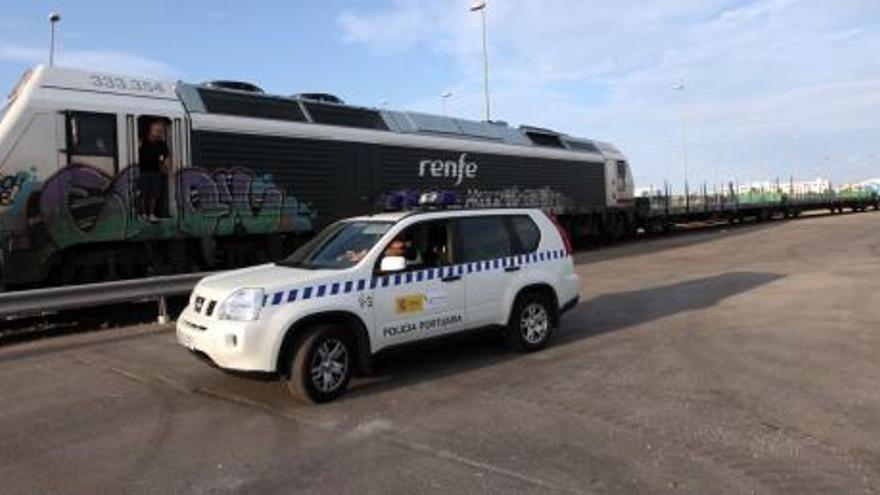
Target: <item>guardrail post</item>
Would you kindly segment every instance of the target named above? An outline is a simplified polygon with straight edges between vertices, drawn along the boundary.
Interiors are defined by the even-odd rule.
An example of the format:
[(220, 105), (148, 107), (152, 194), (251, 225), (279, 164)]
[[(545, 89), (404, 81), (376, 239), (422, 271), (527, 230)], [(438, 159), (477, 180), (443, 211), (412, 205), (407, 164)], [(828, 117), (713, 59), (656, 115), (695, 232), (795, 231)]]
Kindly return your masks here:
[(166, 297), (163, 295), (159, 296), (158, 303), (158, 316), (157, 320), (158, 324), (169, 324), (169, 318), (167, 312), (167, 304)]

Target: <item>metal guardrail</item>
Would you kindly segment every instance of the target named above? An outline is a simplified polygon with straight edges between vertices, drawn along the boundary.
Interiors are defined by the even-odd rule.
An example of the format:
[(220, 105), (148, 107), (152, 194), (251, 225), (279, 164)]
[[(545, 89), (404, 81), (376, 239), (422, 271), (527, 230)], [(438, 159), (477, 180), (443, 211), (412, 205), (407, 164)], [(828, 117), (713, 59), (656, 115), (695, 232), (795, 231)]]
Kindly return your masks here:
[(213, 272), (202, 273), (162, 276), (50, 288), (0, 293), (0, 318), (12, 316), (26, 316), (79, 308), (85, 308), (127, 302), (157, 301), (159, 306), (159, 323), (168, 322), (165, 297), (189, 294), (199, 280)]

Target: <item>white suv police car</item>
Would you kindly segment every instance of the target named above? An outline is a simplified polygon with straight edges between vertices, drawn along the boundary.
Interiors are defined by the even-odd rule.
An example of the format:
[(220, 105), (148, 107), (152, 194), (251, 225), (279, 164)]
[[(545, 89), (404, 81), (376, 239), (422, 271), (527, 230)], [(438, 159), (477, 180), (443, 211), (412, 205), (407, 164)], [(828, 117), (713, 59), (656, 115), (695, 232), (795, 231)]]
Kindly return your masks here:
[(552, 218), (536, 209), (482, 209), (388, 213), (347, 219), (331, 225), (283, 261), (209, 276), (199, 282), (177, 323), (177, 340), (184, 346), (206, 356), (219, 367), (232, 370), (277, 373), (286, 379), (289, 391), (296, 397), (310, 402), (326, 402), (343, 394), (354, 369), (368, 370), (373, 356), (390, 348), (479, 328), (497, 327), (514, 347), (526, 352), (542, 348), (559, 322), (560, 315), (578, 301), (579, 281), (574, 271), (569, 240)]

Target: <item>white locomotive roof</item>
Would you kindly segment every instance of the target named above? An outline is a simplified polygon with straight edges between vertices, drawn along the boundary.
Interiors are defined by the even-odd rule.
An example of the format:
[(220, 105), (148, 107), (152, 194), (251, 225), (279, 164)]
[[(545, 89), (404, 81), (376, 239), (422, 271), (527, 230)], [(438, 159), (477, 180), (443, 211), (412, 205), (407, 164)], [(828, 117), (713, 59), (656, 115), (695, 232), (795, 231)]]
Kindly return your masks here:
[[(275, 127), (300, 127), (295, 124), (328, 125), (343, 130), (348, 129), (353, 132), (374, 131), (390, 131), (391, 135), (461, 140), (500, 150), (512, 144), (521, 150), (530, 149), (535, 151), (527, 155), (567, 155), (572, 158), (576, 155), (592, 160), (625, 159), (621, 153), (610, 144), (583, 138), (577, 138), (553, 131), (526, 126), (515, 128), (503, 122), (483, 122), (423, 113), (370, 108), (341, 104), (309, 101), (296, 97), (279, 96), (213, 88), (188, 83), (67, 68), (39, 66), (34, 69), (34, 79), (40, 88), (51, 90), (70, 90), (82, 92), (98, 97), (102, 94), (138, 98), (142, 105), (153, 106), (163, 101), (183, 105), (194, 118), (200, 114), (234, 119), (244, 124), (257, 119)], [(246, 108), (260, 107), (276, 114), (281, 110), (299, 113), (299, 117), (288, 120), (247, 114), (210, 111), (203, 102), (204, 94), (229, 95), (222, 98), (235, 98)], [(316, 120), (312, 109), (325, 108), (332, 112), (349, 112), (356, 118), (355, 113), (379, 123), (380, 127), (357, 125), (347, 128), (345, 123), (330, 123)], [(556, 139), (554, 147), (535, 141), (531, 134), (536, 132)]]

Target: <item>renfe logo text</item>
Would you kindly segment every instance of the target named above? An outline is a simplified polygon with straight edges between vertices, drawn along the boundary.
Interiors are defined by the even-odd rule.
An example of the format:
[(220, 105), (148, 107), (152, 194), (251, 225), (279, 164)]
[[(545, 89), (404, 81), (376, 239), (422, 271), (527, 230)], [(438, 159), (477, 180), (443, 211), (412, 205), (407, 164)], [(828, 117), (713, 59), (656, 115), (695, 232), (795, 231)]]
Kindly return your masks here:
[(449, 178), (455, 180), (455, 185), (460, 185), (465, 178), (472, 179), (476, 177), (478, 166), (476, 162), (472, 161), (467, 161), (467, 153), (462, 153), (457, 161), (452, 160), (430, 159), (421, 160), (419, 166), (419, 176), (424, 177), (428, 176), (436, 178)]

